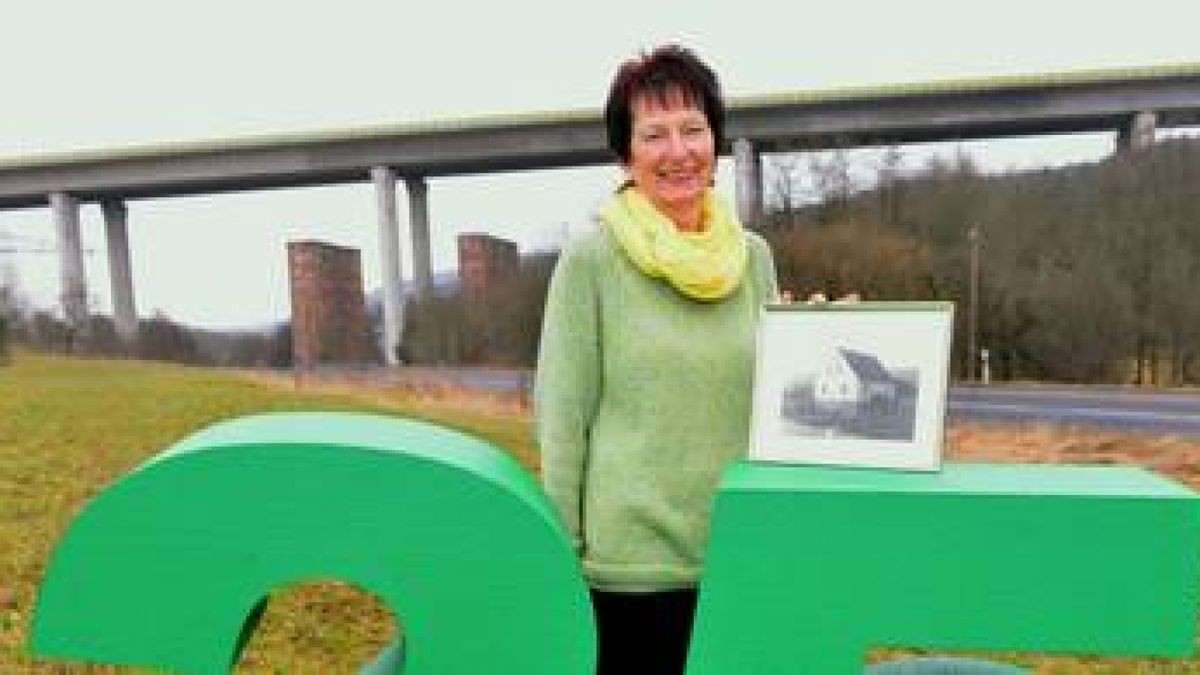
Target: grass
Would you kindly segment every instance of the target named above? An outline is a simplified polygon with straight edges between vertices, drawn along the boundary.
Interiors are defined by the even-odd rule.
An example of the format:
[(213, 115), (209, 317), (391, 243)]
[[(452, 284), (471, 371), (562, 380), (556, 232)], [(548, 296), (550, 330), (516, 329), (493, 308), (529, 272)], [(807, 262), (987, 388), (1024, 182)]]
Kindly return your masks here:
[[(9, 367), (0, 368), (0, 673), (128, 673), (148, 671), (127, 668), (72, 666), (32, 660), (24, 649), (36, 591), (51, 548), (86, 501), (143, 461), (197, 429), (217, 421), (255, 412), (293, 410), (361, 410), (424, 417), (501, 442), (529, 467), (534, 456), (527, 422), (483, 409), (463, 412), (442, 406), (405, 403), (406, 395), (397, 394), (394, 401), (372, 395), (297, 392), (289, 385), (254, 382), (225, 372), (148, 363), (54, 358), (18, 353)], [(358, 589), (334, 582), (287, 589), (273, 598), (236, 671), (240, 673), (348, 673), (379, 650), (394, 631), (393, 620), (378, 600)]]
[[(49, 552), (86, 500), (152, 455), (199, 428), (220, 420), (260, 411), (297, 410), (362, 410), (419, 417), (459, 428), (488, 439), (507, 450), (532, 472), (537, 466), (528, 413), (518, 401), (473, 397), (450, 391), (378, 390), (351, 383), (306, 384), (302, 392), (287, 378), (132, 362), (52, 358), (17, 352), (11, 366), (0, 368), (0, 673), (142, 673), (146, 670), (34, 661), (24, 650), (34, 599)], [(397, 629), (390, 615), (377, 599), (358, 589), (332, 582), (285, 589), (275, 595), (235, 672), (240, 673), (349, 673), (378, 650)], [(1200, 442), (1182, 439), (1036, 427), (995, 427), (967, 425), (950, 428), (948, 442), (950, 458), (990, 461), (1140, 464), (1200, 489)], [(1038, 674), (1200, 675), (1200, 660), (1060, 658), (1029, 654), (993, 654), (985, 656), (1033, 667)], [(871, 656), (876, 659), (915, 651), (879, 650)]]

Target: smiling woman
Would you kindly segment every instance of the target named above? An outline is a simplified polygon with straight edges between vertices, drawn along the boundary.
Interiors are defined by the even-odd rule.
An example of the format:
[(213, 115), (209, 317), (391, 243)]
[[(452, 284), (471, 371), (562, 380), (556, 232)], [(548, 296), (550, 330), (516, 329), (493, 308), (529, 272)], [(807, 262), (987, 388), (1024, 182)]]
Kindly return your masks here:
[(622, 64), (613, 80), (605, 110), (608, 143), (627, 177), (600, 213), (597, 225), (564, 248), (547, 297), (536, 384), (537, 431), (545, 487), (574, 541), (591, 589), (596, 616), (599, 673), (653, 672), (666, 675), (683, 673), (716, 483), (725, 465), (746, 453), (754, 333), (760, 306), (777, 295), (771, 252), (760, 238), (745, 231), (729, 206), (712, 189), (716, 151), (722, 144), (724, 107), (714, 72), (686, 48), (666, 45)]

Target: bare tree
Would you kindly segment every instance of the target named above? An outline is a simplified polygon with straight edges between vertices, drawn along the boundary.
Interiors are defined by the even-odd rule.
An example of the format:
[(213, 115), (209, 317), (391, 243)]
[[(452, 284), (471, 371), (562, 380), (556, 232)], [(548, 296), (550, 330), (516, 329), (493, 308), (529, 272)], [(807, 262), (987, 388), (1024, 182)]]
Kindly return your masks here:
[(901, 205), (903, 197), (902, 192), (902, 166), (904, 157), (902, 152), (896, 145), (888, 145), (878, 157), (876, 168), (878, 201), (879, 205), (878, 220), (886, 226), (893, 227), (900, 225), (902, 221)]
[(802, 177), (802, 168), (799, 156), (793, 153), (780, 153), (764, 158), (764, 183), (766, 190), (766, 208), (772, 228), (793, 229), (799, 225), (801, 218), (801, 208), (805, 201)]
[(808, 157), (808, 169), (814, 180), (815, 190), (819, 200), (818, 220), (823, 223), (834, 222), (849, 215), (849, 207), (855, 188), (851, 173), (851, 162), (846, 150), (837, 148), (824, 153), (814, 153)]
[(138, 338), (139, 356), (148, 359), (189, 363), (197, 363), (201, 361), (201, 355), (194, 337), (186, 327), (173, 321), (163, 313), (157, 311), (151, 318), (140, 321)]

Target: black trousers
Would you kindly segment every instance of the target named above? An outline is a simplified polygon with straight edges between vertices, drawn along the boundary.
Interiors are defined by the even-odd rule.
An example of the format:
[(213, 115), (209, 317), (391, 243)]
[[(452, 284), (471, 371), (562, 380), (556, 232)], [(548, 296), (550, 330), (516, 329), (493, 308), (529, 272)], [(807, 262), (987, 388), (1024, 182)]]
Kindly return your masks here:
[(592, 589), (591, 594), (596, 619), (598, 652), (597, 675), (683, 675), (696, 605), (697, 590), (691, 589), (641, 593), (609, 592)]

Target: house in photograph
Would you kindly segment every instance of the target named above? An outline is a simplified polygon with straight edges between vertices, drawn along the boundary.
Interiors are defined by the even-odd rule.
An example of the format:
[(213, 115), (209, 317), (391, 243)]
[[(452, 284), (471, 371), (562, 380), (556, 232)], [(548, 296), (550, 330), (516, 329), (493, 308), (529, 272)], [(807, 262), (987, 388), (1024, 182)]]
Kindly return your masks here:
[(817, 412), (834, 415), (855, 416), (864, 414), (875, 415), (895, 414), (899, 410), (901, 398), (910, 393), (911, 385), (896, 378), (872, 355), (844, 348), (838, 348), (830, 352), (830, 356), (817, 372), (812, 383), (813, 405)]
[(840, 347), (832, 350), (818, 362), (818, 367), (794, 381), (782, 393), (779, 410), (781, 418), (789, 424), (789, 433), (793, 435), (856, 437), (886, 440), (911, 440), (914, 426), (918, 379), (916, 370), (907, 368), (889, 370), (874, 355)]

